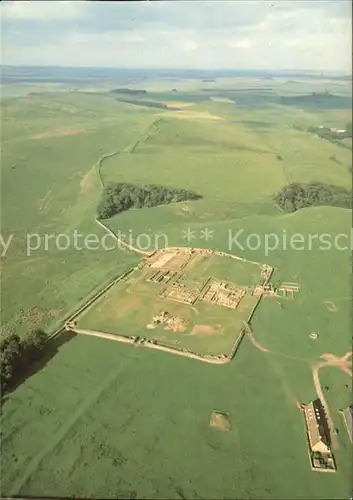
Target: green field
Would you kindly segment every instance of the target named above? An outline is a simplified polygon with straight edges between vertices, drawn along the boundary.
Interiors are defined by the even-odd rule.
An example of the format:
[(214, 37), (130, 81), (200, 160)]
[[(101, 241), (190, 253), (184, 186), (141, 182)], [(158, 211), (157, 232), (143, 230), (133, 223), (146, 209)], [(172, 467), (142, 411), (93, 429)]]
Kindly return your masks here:
[[(351, 90), (349, 82), (300, 79), (217, 78), (213, 81), (171, 79), (103, 82), (88, 81), (44, 86), (40, 83), (3, 85), (2, 116), (1, 233), (4, 240), (13, 235), (8, 251), (1, 259), (2, 282), (1, 305), (2, 337), (14, 332), (24, 335), (30, 328), (41, 327), (50, 335), (63, 326), (65, 319), (113, 279), (138, 264), (142, 256), (120, 248), (78, 249), (72, 245), (74, 230), (84, 236), (95, 234), (101, 242), (106, 231), (95, 222), (96, 208), (102, 192), (102, 182), (127, 182), (141, 186), (147, 183), (193, 190), (203, 197), (199, 200), (125, 211), (103, 222), (114, 231), (125, 233), (125, 240), (137, 246), (140, 234), (149, 235), (143, 250), (151, 251), (168, 245), (214, 249), (274, 267), (273, 283), (296, 282), (301, 288), (294, 298), (264, 297), (251, 323), (254, 339), (266, 352), (245, 336), (232, 363), (219, 366), (102, 339), (66, 334), (51, 341), (58, 351), (34, 368), (34, 373), (2, 401), (2, 495), (98, 498), (115, 498), (134, 490), (138, 498), (254, 498), (348, 498), (352, 464), (349, 439), (338, 410), (351, 404), (351, 378), (334, 366), (320, 368), (320, 383), (330, 388), (326, 395), (337, 433), (339, 447), (333, 451), (338, 467), (336, 474), (319, 474), (310, 470), (303, 417), (296, 405), (317, 398), (311, 368), (326, 352), (342, 358), (351, 348), (350, 319), (351, 299), (351, 249), (321, 248), (316, 238), (301, 251), (279, 245), (269, 251), (264, 244), (267, 234), (290, 237), (300, 232), (308, 242), (310, 235), (325, 233), (349, 246), (351, 231), (351, 210), (320, 205), (285, 214), (273, 201), (273, 195), (289, 183), (318, 181), (350, 189), (352, 160), (349, 139), (343, 147), (306, 132), (308, 126), (344, 127), (351, 119)], [(158, 284), (144, 281), (143, 271), (128, 282), (117, 283), (78, 318), (80, 327), (130, 336), (158, 337), (174, 346), (183, 334), (145, 327), (167, 302), (171, 314), (184, 315), (190, 324), (224, 324), (227, 336), (184, 336), (185, 348), (206, 353), (226, 352), (234, 341), (243, 317), (227, 309), (195, 304), (198, 315), (187, 305), (157, 299)], [(209, 275), (242, 286), (256, 285), (259, 270), (232, 259), (211, 257), (190, 270), (192, 282), (200, 284)], [(124, 87), (149, 90), (143, 99), (180, 107), (173, 110), (123, 102), (108, 90)], [(231, 430), (227, 433), (208, 427), (212, 411), (230, 412)], [(341, 98), (320, 102), (299, 97), (326, 89)], [(67, 251), (59, 248), (55, 240), (61, 233), (71, 237)], [(249, 247), (245, 241), (254, 233), (261, 239), (258, 247)], [(333, 302), (337, 309), (330, 313), (324, 302)], [(241, 229), (240, 246), (231, 239)], [(311, 332), (319, 334), (315, 340), (309, 338)], [(213, 232), (207, 241), (205, 230)], [(45, 235), (52, 235), (45, 246)], [(108, 153), (117, 153), (100, 161)]]
[[(321, 498), (343, 498), (347, 493), (350, 474), (350, 455), (348, 443), (336, 453), (341, 472), (334, 474), (314, 474), (309, 467), (302, 416), (278, 379), (294, 368), (287, 363), (282, 365), (258, 352), (245, 342), (234, 363), (221, 367), (204, 364), (151, 350), (136, 349), (117, 343), (78, 336), (60, 348), (59, 354), (38, 373), (17, 390), (3, 408), (4, 430), (3, 453), (7, 466), (3, 474), (3, 491), (25, 495), (71, 496), (73, 491), (80, 497), (115, 498), (119, 492), (137, 491), (137, 498), (214, 498)], [(209, 428), (210, 415), (214, 409), (231, 413), (232, 429), (228, 434)], [(294, 395), (311, 397), (313, 391), (308, 374), (302, 366), (291, 385)]]

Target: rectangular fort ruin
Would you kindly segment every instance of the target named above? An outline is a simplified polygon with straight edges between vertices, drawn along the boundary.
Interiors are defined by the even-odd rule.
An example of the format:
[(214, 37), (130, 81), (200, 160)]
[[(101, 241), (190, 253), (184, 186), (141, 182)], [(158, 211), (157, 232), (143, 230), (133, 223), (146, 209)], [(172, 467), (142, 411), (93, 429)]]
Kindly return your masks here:
[(164, 270), (159, 270), (155, 272), (149, 277), (148, 276), (147, 281), (155, 283), (165, 284), (178, 277), (178, 273), (176, 271), (172, 271), (167, 269), (162, 269)]
[(281, 292), (283, 297), (287, 297), (287, 293), (290, 294), (290, 298), (294, 299), (294, 294), (299, 292), (300, 290), (300, 286), (296, 283), (283, 283), (279, 286), (278, 291)]
[(183, 269), (193, 258), (196, 254), (190, 249), (186, 249), (181, 250), (177, 249), (167, 250), (159, 252), (153, 256), (152, 260), (149, 264), (150, 267), (154, 269), (159, 269), (163, 268), (176, 271)]
[(168, 299), (187, 304), (194, 304), (198, 297), (200, 292), (199, 288), (192, 288), (186, 284), (178, 282), (175, 282), (160, 292), (159, 297), (166, 299)]
[(247, 291), (244, 288), (236, 287), (232, 284), (214, 279), (213, 277), (207, 285), (200, 299), (211, 304), (236, 309)]
[(263, 296), (261, 295), (270, 296), (275, 296), (277, 293), (277, 291), (272, 283), (269, 283), (265, 285), (256, 285), (252, 292), (253, 297), (254, 296)]

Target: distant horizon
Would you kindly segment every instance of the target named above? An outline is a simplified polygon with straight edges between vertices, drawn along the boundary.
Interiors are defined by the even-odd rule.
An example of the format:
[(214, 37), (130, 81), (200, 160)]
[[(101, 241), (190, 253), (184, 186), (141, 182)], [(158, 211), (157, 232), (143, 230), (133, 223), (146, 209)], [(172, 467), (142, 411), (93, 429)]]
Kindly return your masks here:
[(95, 71), (100, 70), (125, 71), (137, 71), (141, 72), (146, 71), (159, 71), (175, 73), (184, 72), (196, 72), (219, 73), (225, 72), (230, 73), (235, 73), (239, 72), (244, 73), (281, 74), (291, 73), (292, 74), (322, 74), (322, 75), (326, 74), (352, 77), (353, 73), (343, 69), (339, 70), (325, 69), (313, 69), (287, 68), (280, 69), (272, 68), (247, 68), (243, 67), (235, 68), (227, 67), (221, 68), (193, 67), (195, 68), (185, 67), (160, 67), (156, 66), (150, 67), (136, 66), (132, 67), (114, 66), (84, 66), (70, 65), (48, 64), (0, 64), (1, 68), (52, 69), (64, 69), (91, 70)]

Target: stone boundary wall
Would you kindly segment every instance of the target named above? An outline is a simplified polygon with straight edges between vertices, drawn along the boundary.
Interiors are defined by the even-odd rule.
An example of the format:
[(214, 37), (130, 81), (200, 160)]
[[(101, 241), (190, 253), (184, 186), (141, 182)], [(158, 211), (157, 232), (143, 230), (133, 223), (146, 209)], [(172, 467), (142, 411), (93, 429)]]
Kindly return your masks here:
[(115, 233), (107, 226), (100, 220), (96, 218), (96, 222), (104, 229), (115, 239), (126, 248), (132, 251), (141, 255), (150, 256), (151, 254), (152, 253), (146, 251), (140, 250), (123, 241), (123, 240), (118, 237), (116, 233)]
[(149, 348), (171, 353), (171, 354), (175, 354), (189, 358), (212, 364), (227, 364), (232, 360), (245, 334), (245, 329), (242, 328), (231, 350), (228, 355), (202, 355), (179, 349), (159, 344), (147, 339), (141, 339), (141, 342), (137, 342), (139, 337), (129, 337), (117, 334), (112, 334), (100, 331), (76, 328), (76, 326), (71, 326), (68, 324), (66, 329), (74, 333), (93, 336), (125, 343), (139, 347)]
[[(113, 286), (134, 271), (141, 268), (141, 261), (137, 266), (129, 269), (124, 273), (115, 278), (102, 289), (95, 294), (65, 321), (64, 327), (62, 327), (52, 334), (48, 339), (49, 340), (67, 331), (71, 331), (74, 333), (95, 336), (125, 343), (134, 344), (139, 347), (151, 348), (213, 364), (227, 364), (233, 359), (245, 334), (246, 328), (242, 328), (234, 343), (232, 348), (227, 355), (202, 355), (162, 345), (145, 339), (139, 344), (135, 344), (136, 339), (122, 335), (117, 335), (99, 331), (81, 329), (76, 327), (73, 323), (76, 317), (81, 314)], [(232, 258), (261, 266), (262, 264), (244, 259), (230, 254), (204, 249), (191, 248), (189, 249), (200, 250), (200, 253), (211, 254)], [(261, 300), (261, 295), (252, 309), (245, 324), (249, 324)], [(96, 222), (109, 232), (114, 237), (120, 241), (116, 234), (112, 231), (100, 221), (96, 219)], [(177, 250), (182, 251), (189, 247), (167, 247), (161, 251)], [(134, 249), (137, 252), (149, 257), (159, 251), (154, 251), (150, 253), (141, 251)], [(273, 268), (271, 268), (271, 272), (263, 284), (267, 284), (272, 276)], [(129, 249), (133, 249), (128, 243), (121, 242)]]

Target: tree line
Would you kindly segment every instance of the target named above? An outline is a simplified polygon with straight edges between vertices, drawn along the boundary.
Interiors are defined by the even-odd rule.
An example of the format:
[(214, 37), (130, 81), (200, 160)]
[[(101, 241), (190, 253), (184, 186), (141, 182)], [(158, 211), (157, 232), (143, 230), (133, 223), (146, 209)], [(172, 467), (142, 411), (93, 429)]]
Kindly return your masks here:
[(193, 191), (183, 189), (167, 187), (153, 184), (147, 185), (142, 187), (128, 183), (109, 183), (103, 190), (102, 197), (97, 208), (97, 215), (98, 219), (105, 219), (111, 217), (116, 214), (127, 210), (131, 208), (137, 208), (150, 207), (188, 200), (196, 200), (203, 197)]
[(155, 101), (151, 101), (140, 99), (136, 99), (120, 98), (116, 101), (129, 104), (148, 107), (156, 108), (161, 109), (171, 109), (176, 110), (180, 108), (169, 108), (166, 104), (159, 102)]
[(120, 93), (132, 95), (146, 95), (147, 93), (147, 91), (143, 89), (139, 89), (121, 88), (111, 89), (110, 93)]
[(344, 208), (352, 208), (352, 195), (351, 191), (343, 187), (317, 182), (312, 182), (310, 183), (292, 183), (284, 187), (276, 194), (274, 198), (277, 204), (286, 212), (294, 212), (302, 208), (313, 206), (332, 206)]
[(35, 329), (30, 331), (22, 338), (14, 333), (8, 336), (0, 341), (0, 371), (1, 389), (4, 392), (13, 386), (26, 372), (31, 364), (41, 358), (48, 338), (44, 331), (40, 329)]

